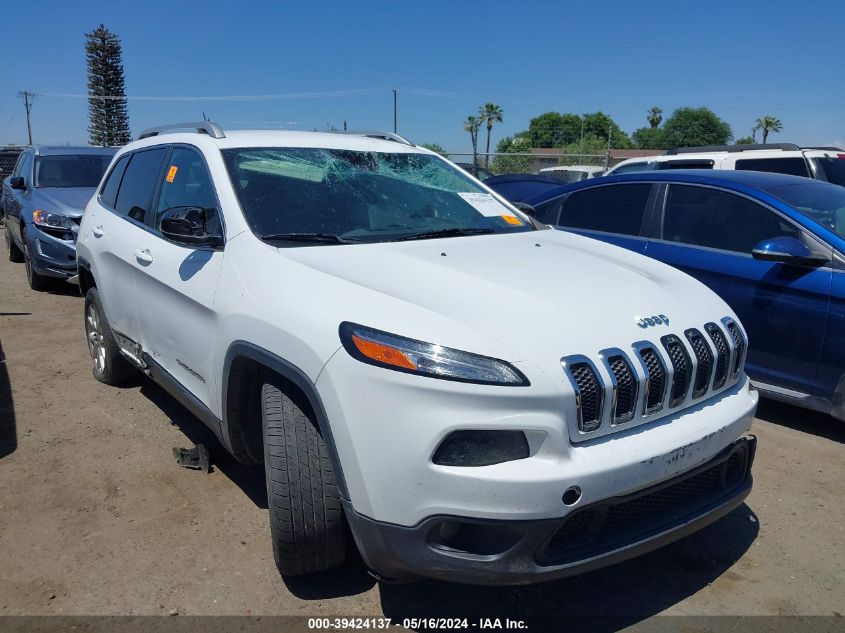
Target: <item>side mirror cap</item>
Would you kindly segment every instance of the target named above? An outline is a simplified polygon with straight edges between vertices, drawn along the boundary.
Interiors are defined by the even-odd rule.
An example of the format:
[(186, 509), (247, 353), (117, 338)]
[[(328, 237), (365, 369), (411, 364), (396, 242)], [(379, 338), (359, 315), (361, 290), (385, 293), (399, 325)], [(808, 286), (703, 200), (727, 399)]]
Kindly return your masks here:
[(169, 208), (163, 214), (160, 221), (160, 231), (163, 236), (174, 242), (189, 245), (201, 245), (218, 246), (222, 241), (221, 236), (208, 232), (208, 212), (213, 211), (198, 207), (183, 206)]
[(9, 183), (11, 188), (17, 190), (25, 190), (26, 186), (25, 179), (20, 176), (15, 177), (11, 177)]
[(827, 258), (814, 254), (803, 242), (793, 237), (783, 236), (764, 240), (757, 244), (752, 251), (753, 258), (757, 260), (782, 263), (787, 265), (814, 266), (827, 262)]
[(513, 202), (512, 204), (519, 210), (526, 215), (532, 218), (536, 218), (536, 212), (535, 208), (531, 205), (523, 202)]

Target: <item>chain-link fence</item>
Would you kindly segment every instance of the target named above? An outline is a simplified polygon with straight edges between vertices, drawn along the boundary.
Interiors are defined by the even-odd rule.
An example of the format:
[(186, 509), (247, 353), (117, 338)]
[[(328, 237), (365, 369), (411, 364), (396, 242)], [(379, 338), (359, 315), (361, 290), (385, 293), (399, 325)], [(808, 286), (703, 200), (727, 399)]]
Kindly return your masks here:
[(607, 170), (609, 159), (608, 154), (527, 153), (480, 153), (475, 155), (475, 168), (473, 168), (473, 153), (449, 153), (447, 158), (471, 172), (475, 171), (477, 176), (483, 179), (491, 175), (514, 174), (542, 174), (566, 182), (570, 182), (598, 175)]

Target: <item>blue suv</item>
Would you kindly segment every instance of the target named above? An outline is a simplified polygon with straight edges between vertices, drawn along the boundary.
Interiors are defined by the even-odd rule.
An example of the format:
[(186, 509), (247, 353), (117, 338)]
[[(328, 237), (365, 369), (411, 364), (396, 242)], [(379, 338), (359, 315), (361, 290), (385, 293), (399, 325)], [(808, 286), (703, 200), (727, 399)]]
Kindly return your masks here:
[(80, 221), (85, 208), (117, 149), (112, 148), (32, 146), (25, 149), (20, 155), (11, 175), (3, 181), (1, 205), (5, 215), (5, 237), (9, 259), (14, 262), (25, 262), (28, 282), (33, 290), (42, 290), (46, 288), (51, 278), (66, 279), (76, 275), (76, 261), (75, 246)]
[(683, 270), (717, 292), (736, 311), (749, 335), (749, 349), (746, 369), (755, 384), (766, 396), (823, 412), (845, 421), (845, 187), (793, 176), (761, 172), (680, 170), (634, 173), (600, 178), (549, 189), (524, 198), (540, 221), (645, 254)]

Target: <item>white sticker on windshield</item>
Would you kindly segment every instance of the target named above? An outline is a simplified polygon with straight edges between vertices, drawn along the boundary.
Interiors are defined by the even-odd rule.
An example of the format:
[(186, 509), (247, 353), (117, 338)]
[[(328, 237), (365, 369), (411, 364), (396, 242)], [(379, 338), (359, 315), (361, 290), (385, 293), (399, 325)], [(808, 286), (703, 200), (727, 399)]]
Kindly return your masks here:
[(488, 217), (513, 216), (513, 212), (489, 193), (480, 193), (456, 192), (461, 197), (481, 214)]

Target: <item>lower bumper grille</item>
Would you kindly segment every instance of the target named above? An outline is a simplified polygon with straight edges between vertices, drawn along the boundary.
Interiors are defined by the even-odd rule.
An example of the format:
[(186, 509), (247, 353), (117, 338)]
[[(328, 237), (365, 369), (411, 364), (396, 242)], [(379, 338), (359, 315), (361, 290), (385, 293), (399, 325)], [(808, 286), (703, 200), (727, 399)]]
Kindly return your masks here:
[(753, 440), (743, 440), (731, 447), (723, 456), (679, 477), (654, 487), (623, 497), (619, 497), (588, 506), (572, 514), (557, 531), (538, 557), (540, 564), (562, 564), (595, 556), (641, 541), (705, 512), (709, 507), (717, 505), (724, 499), (732, 496), (749, 480), (754, 451)]

